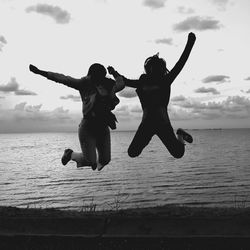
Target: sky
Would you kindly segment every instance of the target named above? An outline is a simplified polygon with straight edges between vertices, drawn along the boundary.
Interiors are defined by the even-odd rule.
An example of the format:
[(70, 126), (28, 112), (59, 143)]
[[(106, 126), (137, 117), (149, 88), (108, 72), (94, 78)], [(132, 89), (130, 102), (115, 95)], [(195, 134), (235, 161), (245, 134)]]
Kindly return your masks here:
[[(195, 33), (196, 41), (187, 63), (172, 85), (170, 102), (168, 109), (172, 125), (175, 129), (179, 127), (191, 129), (236, 128), (250, 128), (250, 29), (249, 0), (83, 0), (0, 0), (0, 133), (25, 132), (62, 132), (77, 131), (82, 115), (79, 93), (75, 90), (30, 72), (28, 64), (33, 64), (41, 69), (65, 74), (77, 78), (85, 76), (90, 65), (97, 62), (107, 66), (111, 65), (119, 72), (129, 78), (136, 79), (144, 72), (143, 65), (146, 58), (158, 52), (160, 56), (166, 60), (168, 69), (172, 69), (179, 58), (186, 44), (189, 32)], [(127, 87), (117, 95), (121, 101), (115, 110), (118, 121), (118, 130), (135, 130), (141, 121), (142, 110), (134, 89)]]

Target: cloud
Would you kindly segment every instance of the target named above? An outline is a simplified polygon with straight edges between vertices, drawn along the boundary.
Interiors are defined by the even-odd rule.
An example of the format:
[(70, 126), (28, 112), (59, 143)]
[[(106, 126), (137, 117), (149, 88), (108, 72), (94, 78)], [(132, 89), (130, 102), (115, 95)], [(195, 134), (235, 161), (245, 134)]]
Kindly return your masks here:
[(185, 7), (186, 6), (181, 6), (179, 7), (178, 8), (178, 12), (182, 14), (191, 14), (195, 12), (194, 9)]
[(40, 14), (48, 16), (54, 19), (57, 23), (62, 24), (64, 24), (69, 23), (69, 22), (71, 18), (69, 13), (65, 10), (63, 10), (59, 7), (46, 4), (36, 4), (38, 5), (28, 7), (26, 10), (26, 12), (33, 12), (40, 13)]
[[(222, 124), (229, 119), (234, 119), (239, 125), (243, 123), (239, 119), (250, 119), (250, 99), (244, 97), (238, 96), (231, 96), (224, 100), (216, 102), (217, 101), (203, 102), (199, 101), (195, 98), (187, 98), (181, 95), (172, 98), (170, 103), (168, 107), (170, 119), (174, 121), (187, 121), (193, 124), (194, 128), (197, 120), (205, 122), (206, 125), (208, 120), (212, 121), (208, 127), (218, 123)], [(119, 107), (119, 111), (115, 111), (118, 121), (124, 123), (128, 121), (140, 122), (142, 115), (142, 108), (138, 105), (131, 106), (123, 105), (125, 106)]]
[(179, 102), (184, 101), (187, 99), (182, 95), (178, 96), (176, 96), (172, 98), (171, 97), (171, 102)]
[(246, 91), (246, 93), (250, 93), (250, 89)]
[(14, 77), (12, 77), (10, 81), (5, 85), (0, 85), (0, 92), (9, 93), (13, 92), (14, 93), (16, 94), (14, 95), (37, 95), (36, 93), (28, 90), (19, 89), (19, 85)]
[[(185, 98), (184, 96), (174, 97), (175, 102), (170, 101), (169, 110), (170, 119), (174, 121), (186, 121), (194, 124), (190, 127), (195, 127), (201, 120), (208, 127), (212, 127), (216, 124), (228, 124), (230, 128), (230, 122), (235, 122), (241, 127), (243, 123), (248, 124), (250, 117), (250, 99), (242, 96), (231, 96), (224, 100), (219, 102), (208, 102), (204, 103), (196, 100), (193, 98)], [(70, 112), (62, 107), (59, 107), (50, 111), (46, 110), (42, 110), (42, 105), (29, 105), (25, 102), (17, 104), (13, 109), (4, 109), (0, 105), (0, 133), (25, 132), (66, 132), (73, 131), (77, 133), (77, 128), (82, 116), (80, 112), (76, 114), (68, 113)], [(140, 122), (142, 114), (141, 109), (138, 105), (132, 106), (124, 105), (119, 107), (114, 111), (119, 122), (118, 126), (124, 129), (133, 127), (136, 128)]]
[[(226, 100), (219, 102), (212, 102), (204, 103), (196, 101), (195, 100), (186, 98), (181, 102), (174, 103), (174, 105), (171, 105), (171, 117), (173, 116), (174, 119), (184, 119), (188, 120), (195, 119), (233, 119), (246, 119), (250, 118), (250, 99), (245, 97), (237, 96), (229, 96)], [(183, 114), (185, 116), (181, 117), (179, 114)]]
[(7, 41), (3, 35), (0, 35), (0, 51), (2, 51), (3, 46), (7, 44)]
[(210, 0), (211, 3), (219, 7), (217, 8), (220, 10), (226, 10), (226, 8), (229, 2), (229, 0)]
[(173, 39), (171, 38), (163, 38), (161, 39), (156, 39), (155, 42), (157, 44), (165, 44), (172, 45), (173, 43)]
[(201, 87), (195, 90), (196, 93), (211, 93), (215, 95), (217, 95), (221, 93), (214, 88), (209, 88)]
[(221, 26), (218, 20), (213, 20), (213, 19), (209, 17), (205, 17), (193, 16), (194, 17), (189, 17), (183, 21), (174, 25), (174, 30), (179, 31), (185, 31), (196, 30), (200, 31), (207, 30), (216, 30), (220, 28)]
[(137, 105), (130, 107), (128, 105), (124, 105), (122, 106), (118, 106), (120, 107), (116, 108), (114, 112), (118, 120), (118, 122), (122, 122), (127, 123), (128, 121), (132, 121), (134, 122), (140, 120), (142, 115), (142, 109)]
[(45, 132), (68, 131), (77, 131), (77, 127), (80, 120), (81, 114), (74, 115), (69, 113), (69, 111), (64, 109), (63, 107), (59, 107), (55, 109), (50, 111), (42, 110), (42, 104), (36, 105), (29, 105), (25, 102), (17, 104), (13, 109), (0, 109), (0, 121), (1, 125), (0, 129), (0, 133), (15, 132)]
[(230, 77), (229, 76), (221, 75), (213, 75), (209, 76), (203, 79), (202, 82), (205, 83), (215, 82), (219, 83), (223, 83), (230, 80)]
[(145, 0), (143, 1), (143, 5), (144, 5), (152, 9), (157, 9), (161, 8), (165, 6), (166, 0)]
[(3, 92), (14, 92), (18, 90), (19, 86), (14, 77), (12, 77), (10, 81), (11, 82), (9, 82), (5, 85), (0, 85), (0, 91)]
[(18, 110), (23, 111), (25, 107), (26, 103), (27, 102), (23, 102), (18, 104), (14, 107), (14, 110)]
[(243, 80), (247, 80), (246, 81), (250, 80), (250, 77), (248, 77)]
[(7, 44), (7, 41), (4, 36), (0, 35), (0, 42), (4, 44)]
[(24, 102), (21, 102), (23, 103), (17, 104), (14, 108), (14, 110), (22, 111), (31, 112), (39, 112), (42, 106), (42, 104), (36, 105), (25, 105), (28, 103)]
[(126, 88), (120, 92), (119, 93), (118, 95), (121, 97), (128, 98), (133, 98), (137, 96), (137, 95), (134, 89), (132, 88)]
[(71, 100), (75, 102), (80, 102), (81, 101), (81, 97), (80, 96), (76, 96), (71, 94), (66, 96), (61, 96), (60, 99), (65, 100)]
[(16, 90), (15, 93), (15, 95), (23, 95), (21, 96), (28, 95), (34, 95), (32, 96), (37, 95), (36, 93), (28, 90)]

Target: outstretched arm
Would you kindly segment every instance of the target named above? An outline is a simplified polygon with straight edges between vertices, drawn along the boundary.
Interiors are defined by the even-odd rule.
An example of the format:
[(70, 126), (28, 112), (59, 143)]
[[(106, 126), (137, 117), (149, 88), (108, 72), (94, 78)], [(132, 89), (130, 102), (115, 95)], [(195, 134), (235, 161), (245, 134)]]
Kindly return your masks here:
[(108, 66), (107, 68), (110, 75), (111, 74), (113, 76), (116, 82), (116, 83), (113, 89), (114, 93), (118, 92), (125, 88), (125, 83), (123, 78), (112, 66)]
[[(125, 77), (121, 75), (116, 71), (115, 70), (112, 66), (109, 66), (108, 69), (109, 74), (113, 75), (113, 76), (116, 80), (116, 76), (118, 76), (122, 77), (123, 81), (125, 85), (126, 86), (134, 88), (137, 88), (138, 86), (139, 80), (134, 80), (128, 79)], [(124, 88), (123, 86), (122, 90)]]
[(63, 74), (52, 72), (41, 70), (34, 66), (35, 65), (30, 64), (29, 67), (30, 71), (36, 74), (38, 74), (45, 77), (50, 80), (60, 83), (61, 83), (69, 87), (79, 90), (79, 86), (81, 83), (81, 79), (76, 79), (72, 77), (63, 75)]
[(139, 85), (139, 80), (129, 79), (123, 76), (124, 82), (125, 82), (125, 86), (132, 87), (133, 88), (137, 88)]
[(191, 32), (190, 32), (188, 36), (188, 40), (186, 44), (185, 48), (181, 56), (178, 61), (168, 75), (168, 76), (170, 79), (171, 84), (180, 72), (184, 66), (189, 56), (195, 42), (196, 38), (195, 34)]

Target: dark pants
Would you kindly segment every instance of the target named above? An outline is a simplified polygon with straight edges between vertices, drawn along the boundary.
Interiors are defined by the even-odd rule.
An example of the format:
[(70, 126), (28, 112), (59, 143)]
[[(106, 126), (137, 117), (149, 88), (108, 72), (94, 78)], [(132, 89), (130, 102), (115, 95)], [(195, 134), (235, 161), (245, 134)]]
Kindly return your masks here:
[(80, 124), (79, 126), (78, 133), (80, 143), (83, 155), (83, 164), (81, 165), (95, 165), (97, 161), (97, 159), (96, 150), (98, 153), (98, 161), (103, 165), (105, 165), (109, 163), (111, 159), (111, 151), (110, 132), (108, 126), (103, 124), (102, 122), (95, 119), (83, 119)]
[(137, 130), (137, 131), (128, 149), (128, 155), (131, 157), (136, 157), (140, 155), (142, 151), (149, 143), (153, 135), (157, 135), (161, 140), (168, 150), (172, 156), (176, 158), (180, 158), (184, 155), (185, 149), (185, 145), (179, 141), (176, 137), (172, 127), (170, 123), (169, 119), (147, 115), (147, 117), (143, 119)]

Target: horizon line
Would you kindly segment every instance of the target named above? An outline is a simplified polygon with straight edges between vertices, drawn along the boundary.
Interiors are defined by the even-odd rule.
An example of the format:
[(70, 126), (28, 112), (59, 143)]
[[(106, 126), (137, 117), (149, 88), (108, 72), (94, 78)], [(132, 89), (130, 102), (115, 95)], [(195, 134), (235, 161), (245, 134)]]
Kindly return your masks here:
[[(7, 132), (0, 132), (0, 134), (26, 134), (43, 133), (77, 133), (77, 131), (13, 131), (9, 132), (5, 131)], [(184, 128), (184, 130), (243, 130), (250, 129), (250, 127), (246, 127), (242, 128)], [(111, 133), (124, 132), (134, 132), (138, 131), (135, 129), (131, 129), (133, 130), (110, 130)]]

